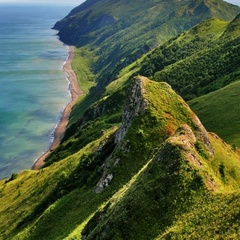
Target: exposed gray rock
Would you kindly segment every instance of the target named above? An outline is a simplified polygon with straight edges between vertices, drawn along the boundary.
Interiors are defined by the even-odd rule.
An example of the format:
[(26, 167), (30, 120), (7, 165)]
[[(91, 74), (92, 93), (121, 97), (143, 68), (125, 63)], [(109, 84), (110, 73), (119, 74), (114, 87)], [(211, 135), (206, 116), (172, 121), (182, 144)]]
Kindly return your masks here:
[[(144, 97), (145, 90), (144, 86), (146, 81), (146, 77), (138, 76), (132, 81), (134, 81), (127, 96), (129, 96), (125, 104), (124, 110), (122, 118), (122, 125), (118, 130), (115, 135), (115, 139), (114, 140), (115, 144), (120, 144), (122, 141), (128, 129), (131, 125), (136, 117), (141, 115), (145, 113), (145, 110), (149, 107), (149, 103)], [(103, 173), (101, 178), (97, 184), (95, 190), (96, 193), (101, 193), (105, 187), (107, 187), (112, 180), (113, 176), (110, 172), (110, 168), (118, 163), (120, 160), (119, 158), (115, 159), (110, 155), (102, 166), (103, 170)], [(121, 147), (123, 151), (127, 151), (127, 147), (128, 141), (125, 141)], [(94, 114), (98, 114), (95, 111)]]
[(112, 180), (113, 178), (113, 174), (108, 174), (106, 178), (101, 178), (96, 187), (95, 192), (98, 193), (102, 192), (105, 187), (107, 187)]
[(144, 97), (145, 90), (144, 85), (145, 81), (145, 77), (139, 76), (138, 76), (134, 79), (134, 83), (128, 95), (129, 97), (126, 101), (122, 118), (122, 124), (115, 136), (115, 143), (118, 144), (121, 142), (125, 135), (129, 127), (137, 116), (144, 114), (145, 110), (149, 107), (149, 103)]

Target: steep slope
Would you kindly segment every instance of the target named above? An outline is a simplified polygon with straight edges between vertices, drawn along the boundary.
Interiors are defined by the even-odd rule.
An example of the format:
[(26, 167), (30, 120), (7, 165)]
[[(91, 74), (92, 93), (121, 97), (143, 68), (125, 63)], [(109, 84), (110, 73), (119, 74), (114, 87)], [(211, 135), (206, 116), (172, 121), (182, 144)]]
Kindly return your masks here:
[[(218, 232), (219, 237), (229, 234), (239, 234), (239, 225), (237, 220), (239, 205), (239, 200), (240, 169), (239, 165), (240, 157), (215, 135), (209, 135), (197, 117), (183, 100), (171, 88), (168, 84), (153, 82), (143, 76), (139, 76), (126, 82), (118, 88), (108, 88), (104, 95), (89, 111), (76, 127), (76, 134), (83, 129), (88, 139), (94, 130), (100, 132), (95, 123), (103, 122), (109, 119), (113, 101), (117, 102), (121, 99), (122, 108), (116, 111), (122, 114), (122, 119), (115, 120), (112, 124), (106, 125), (101, 134), (95, 134), (91, 140), (82, 145), (72, 153), (65, 157), (68, 148), (58, 150), (59, 157), (48, 166), (39, 171), (28, 171), (12, 176), (9, 180), (0, 182), (1, 199), (0, 212), (0, 239), (79, 239), (82, 234), (82, 239), (113, 239), (152, 239), (170, 234), (184, 237), (187, 233), (206, 238)], [(215, 221), (221, 214), (225, 214), (225, 218), (221, 218), (214, 226), (214, 231), (209, 225), (207, 221)], [(206, 206), (209, 216), (202, 215), (200, 204)], [(222, 224), (235, 225), (232, 229), (221, 228)], [(196, 231), (192, 231), (197, 225), (203, 226)], [(198, 222), (192, 222), (199, 215)], [(66, 141), (71, 142), (71, 136)], [(187, 220), (182, 222), (182, 218)]]
[(221, 0), (202, 0), (194, 1), (190, 0), (178, 1), (171, 1), (153, 0), (147, 1), (141, 0), (133, 1), (105, 0), (97, 1), (89, 0), (84, 3), (75, 9), (64, 19), (58, 22), (54, 28), (59, 30), (60, 39), (67, 44), (72, 44), (88, 50), (93, 54), (92, 60), (92, 71), (96, 74), (96, 78), (100, 85), (104, 85), (115, 77), (116, 73), (123, 67), (132, 62), (151, 49), (165, 42), (169, 39), (179, 34), (205, 19), (215, 17), (230, 20), (234, 18), (240, 11), (239, 7), (229, 4)]
[(191, 100), (189, 103), (192, 109), (197, 113), (204, 125), (207, 129), (209, 131), (218, 133), (218, 135), (234, 147), (240, 147), (240, 139), (239, 132), (240, 134), (239, 117), (239, 113), (240, 109), (239, 105), (240, 97), (240, 82), (239, 80), (219, 90), (195, 99)]
[[(123, 196), (114, 197), (103, 210), (98, 211), (95, 215), (88, 223), (82, 233), (82, 239), (174, 239), (212, 239), (234, 237), (239, 236), (239, 224), (238, 220), (239, 212), (239, 190), (231, 192), (219, 191), (223, 189), (221, 185), (224, 181), (221, 176), (214, 175), (221, 170), (211, 168), (214, 161), (212, 157), (205, 157), (200, 153), (196, 143), (204, 143), (194, 133), (188, 125), (182, 125), (162, 146), (153, 158), (145, 166), (142, 170), (131, 183)], [(209, 138), (214, 141), (214, 135)], [(208, 154), (212, 156), (212, 150)], [(223, 166), (221, 162), (219, 166)]]
[(172, 40), (153, 51), (142, 60), (142, 63), (138, 72), (159, 81), (166, 81), (182, 96), (186, 99), (190, 99), (213, 91), (225, 86), (239, 77), (240, 70), (239, 66), (240, 58), (240, 31), (236, 30), (240, 27), (239, 19), (238, 15), (233, 21), (227, 22), (217, 19), (207, 20), (195, 26), (190, 30), (182, 34), (177, 38)]
[[(187, 100), (193, 99), (199, 96), (215, 91), (224, 87), (240, 79), (240, 31), (238, 31), (240, 24), (238, 14), (233, 20), (228, 22), (218, 19), (214, 19), (206, 20), (180, 35), (179, 37), (172, 39), (163, 45), (157, 48), (130, 66), (120, 72), (119, 77), (123, 77), (128, 71), (130, 75), (143, 74), (155, 80), (168, 82), (173, 88), (176, 91)], [(230, 86), (226, 89), (192, 101), (191, 105), (206, 126), (209, 131), (217, 132), (225, 141), (239, 147), (238, 126), (238, 117), (237, 88), (232, 87), (238, 84)], [(228, 123), (231, 118), (231, 124)]]
[(224, 32), (224, 37), (229, 37), (227, 38), (235, 37), (239, 37), (240, 25), (240, 14), (236, 16), (231, 22), (226, 30), (225, 34)]

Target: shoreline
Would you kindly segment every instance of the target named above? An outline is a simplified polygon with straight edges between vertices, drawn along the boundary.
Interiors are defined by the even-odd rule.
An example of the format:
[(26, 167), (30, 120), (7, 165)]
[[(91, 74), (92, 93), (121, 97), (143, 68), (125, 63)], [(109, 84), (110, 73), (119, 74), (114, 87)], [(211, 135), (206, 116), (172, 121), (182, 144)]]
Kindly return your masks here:
[(64, 64), (63, 67), (63, 71), (67, 74), (67, 78), (69, 82), (69, 89), (71, 96), (71, 100), (66, 106), (63, 112), (59, 122), (54, 130), (54, 138), (48, 150), (39, 157), (34, 163), (31, 169), (34, 170), (38, 170), (43, 166), (45, 162), (44, 163), (45, 160), (48, 156), (55, 148), (59, 146), (61, 141), (64, 136), (67, 125), (69, 121), (69, 118), (72, 108), (80, 96), (83, 94), (78, 83), (77, 77), (75, 73), (72, 69), (71, 63), (75, 55), (75, 47), (73, 46), (68, 46), (69, 50), (68, 54), (68, 58)]

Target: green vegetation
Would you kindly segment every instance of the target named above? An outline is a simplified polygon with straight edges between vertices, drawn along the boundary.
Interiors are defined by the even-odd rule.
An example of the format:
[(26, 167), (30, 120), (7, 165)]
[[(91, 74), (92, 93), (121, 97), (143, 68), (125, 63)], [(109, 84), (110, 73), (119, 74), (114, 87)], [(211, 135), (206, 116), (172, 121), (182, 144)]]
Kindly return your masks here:
[(90, 88), (94, 85), (95, 76), (94, 75), (91, 71), (90, 59), (92, 58), (91, 54), (84, 49), (76, 48), (75, 49), (75, 54), (74, 58), (72, 62), (72, 67), (79, 79), (78, 79), (81, 90), (86, 94), (88, 93)]
[[(218, 134), (235, 148), (240, 146), (238, 116), (238, 86), (236, 82), (240, 76), (240, 70), (239, 66), (240, 58), (240, 32), (237, 30), (240, 24), (238, 15), (235, 19), (229, 22), (217, 19), (207, 20), (195, 26), (188, 31), (160, 46), (136, 62), (132, 67), (132, 74), (140, 73), (156, 80), (168, 82), (173, 88), (176, 91), (187, 100), (194, 99), (189, 102), (194, 111), (198, 114), (204, 125), (210, 131), (216, 132)], [(196, 97), (210, 92), (214, 93), (199, 98)], [(231, 118), (231, 124), (228, 123)]]
[[(230, 194), (217, 193), (218, 190), (213, 194), (207, 190), (203, 183), (206, 178), (206, 173), (190, 164), (183, 159), (180, 147), (166, 145), (161, 151), (162, 155), (160, 154), (147, 165), (143, 172), (138, 175), (136, 180), (127, 191), (124, 197), (114, 201), (107, 209), (98, 213), (101, 217), (97, 221), (93, 218), (87, 226), (91, 227), (91, 231), (87, 239), (96, 239), (96, 237), (107, 239), (168, 239), (169, 237), (175, 239), (187, 239), (191, 238), (202, 239), (214, 239), (218, 237), (239, 236), (238, 213), (239, 215), (239, 190)], [(89, 233), (87, 227), (84, 232), (85, 234)], [(207, 166), (205, 170), (211, 171)], [(93, 228), (94, 224), (95, 220), (95, 228)]]
[[(7, 181), (0, 182), (1, 199), (0, 214), (1, 229), (0, 233), (1, 239), (78, 239), (81, 234), (90, 239), (102, 238), (109, 239), (152, 239), (170, 234), (174, 236), (180, 233), (183, 237), (188, 234), (205, 238), (214, 234), (213, 229), (221, 236), (228, 233), (235, 237), (238, 233), (237, 210), (230, 207), (237, 207), (238, 190), (240, 182), (239, 156), (215, 135), (210, 135), (210, 146), (207, 134), (198, 122), (196, 117), (183, 100), (167, 84), (154, 82), (140, 76), (135, 80), (128, 80), (125, 84), (114, 91), (111, 85), (99, 102), (86, 113), (85, 121), (77, 127), (84, 129), (85, 134), (91, 133), (93, 129), (97, 132), (102, 130), (102, 126), (94, 124), (110, 118), (113, 99), (123, 98), (121, 112), (124, 104), (124, 117), (133, 114), (132, 122), (127, 128), (127, 132), (120, 142), (116, 143), (119, 130), (119, 121), (125, 121), (124, 119), (116, 121), (117, 123), (105, 125), (105, 129), (100, 135), (95, 134), (90, 142), (81, 145), (72, 152), (71, 148), (59, 149), (57, 162), (53, 161), (53, 156), (48, 160), (50, 165), (39, 171), (26, 171), (16, 175)], [(141, 107), (138, 114), (134, 114), (141, 99), (148, 104), (143, 112)], [(102, 189), (99, 184), (100, 179), (106, 181), (108, 175), (114, 176)], [(215, 222), (223, 211), (226, 206), (225, 217)], [(229, 230), (221, 227), (226, 223), (234, 227)], [(77, 140), (76, 134), (75, 137), (67, 139), (62, 143)], [(98, 110), (98, 115), (91, 115)], [(197, 228), (194, 221), (201, 227)], [(206, 224), (212, 221), (214, 225)], [(206, 211), (202, 211), (203, 204)], [(139, 90), (136, 86), (142, 86)], [(128, 107), (134, 105), (133, 109)], [(223, 194), (227, 196), (223, 199)]]
[(134, 2), (128, 1), (90, 1), (90, 0), (73, 10), (67, 17), (60, 21), (55, 26), (56, 29), (60, 30), (59, 35), (61, 40), (70, 45), (74, 45), (80, 48), (87, 49), (88, 54), (91, 53), (91, 69), (97, 76), (96, 80), (101, 86), (105, 86), (114, 79), (117, 73), (124, 67), (128, 65), (150, 50), (162, 44), (171, 38), (176, 36), (186, 30), (206, 19), (214, 17), (228, 20), (232, 20), (240, 11), (238, 7), (229, 4), (221, 0), (195, 1), (190, 0), (178, 1), (158, 1), (152, 0), (146, 1), (142, 0), (138, 0)]
[[(176, 91), (187, 100), (195, 98), (196, 96), (203, 95), (221, 88), (238, 79), (240, 75), (239, 62), (240, 50), (239, 46), (240, 40), (239, 31), (236, 31), (239, 21), (239, 15), (233, 21), (227, 22), (222, 20), (216, 19), (207, 20), (192, 28), (188, 31), (162, 45), (120, 71), (117, 75), (118, 79), (115, 84), (120, 86), (124, 82), (130, 77), (139, 74), (146, 75), (155, 80), (168, 82), (173, 88)], [(76, 105), (73, 110), (71, 119), (71, 123), (77, 120), (85, 111), (89, 106), (98, 100), (102, 93), (106, 82), (100, 80), (100, 82), (97, 87), (93, 88), (91, 92)], [(215, 128), (208, 128), (208, 122), (206, 126), (210, 131), (215, 131), (228, 142), (234, 144), (238, 144), (235, 139), (236, 132), (233, 127), (230, 132), (221, 126), (222, 132), (225, 132), (225, 135), (216, 130), (219, 126)], [(85, 57), (94, 57), (88, 53)], [(226, 107), (225, 116), (229, 115)], [(90, 70), (90, 63), (87, 64), (88, 68)], [(229, 133), (229, 138), (224, 136)], [(108, 85), (105, 89), (109, 89)], [(207, 122), (203, 120), (204, 124)]]
[(64, 137), (61, 145), (56, 150), (52, 152), (50, 156), (48, 157), (46, 165), (71, 155), (78, 151), (89, 143), (100, 137), (105, 134), (106, 130), (120, 124), (123, 107), (124, 96), (125, 94), (125, 89), (118, 89), (120, 90), (108, 97), (106, 96), (102, 99), (97, 102), (86, 111), (82, 117), (75, 123), (70, 126), (67, 130)]
[[(75, 48), (75, 55), (73, 60), (72, 61), (72, 68), (77, 76), (80, 87), (83, 92), (83, 96), (79, 99), (78, 103), (73, 108), (73, 110), (70, 118), (69, 125), (73, 123), (78, 120), (78, 116), (83, 114), (86, 108), (87, 109), (94, 101), (95, 100), (90, 101), (87, 101), (87, 96), (86, 96), (89, 92), (89, 91), (95, 84), (95, 76), (92, 71), (91, 68), (91, 63), (90, 58), (91, 60), (92, 56), (90, 52), (83, 48)], [(83, 106), (76, 108), (78, 105), (83, 102), (84, 102)]]
[[(65, 42), (76, 46), (75, 58), (72, 63), (81, 87), (85, 94), (73, 108), (68, 128), (60, 146), (50, 153), (42, 169), (38, 171), (27, 170), (21, 173), (15, 173), (8, 179), (0, 181), (0, 239), (8, 240), (99, 239), (238, 239), (240, 235), (239, 218), (240, 200), (240, 157), (238, 151), (240, 140), (238, 133), (238, 107), (239, 72), (239, 40), (239, 15), (233, 20), (240, 9), (221, 0), (148, 1), (88, 0), (74, 10), (64, 19), (56, 24), (61, 38)], [(210, 131), (216, 131), (233, 146), (228, 145), (215, 134), (207, 132), (199, 120), (186, 103), (174, 90), (181, 94), (185, 99), (196, 98), (188, 103), (197, 112)], [(148, 75), (153, 81), (138, 74)]]
[[(68, 235), (80, 222), (85, 220), (85, 217), (94, 210), (101, 200), (102, 196), (95, 194), (90, 187), (87, 192), (83, 185), (76, 188), (75, 192), (71, 188), (71, 193), (66, 197), (61, 197), (67, 194), (64, 190), (69, 186), (64, 186), (65, 181), (75, 178), (74, 174), (81, 158), (85, 159), (87, 154), (89, 154), (97, 148), (101, 142), (114, 131), (110, 130), (105, 132), (105, 135), (98, 140), (89, 144), (71, 157), (54, 164), (49, 168), (45, 168), (39, 171), (26, 171), (18, 175), (17, 178), (10, 182), (0, 181), (1, 194), (0, 219), (1, 223), (0, 234), (0, 239), (62, 239)], [(97, 198), (90, 201), (95, 195)], [(59, 227), (63, 230), (57, 230)]]
[[(189, 30), (178, 37), (169, 41), (169, 42), (154, 50), (144, 58), (142, 60), (142, 64), (139, 73), (159, 81), (166, 81), (182, 96), (187, 100), (189, 100), (196, 97), (219, 89), (225, 86), (239, 78), (240, 72), (239, 64), (240, 60), (240, 33), (238, 30), (233, 36), (232, 31), (236, 31), (230, 27), (238, 22), (238, 18), (236, 18), (231, 22), (227, 22), (217, 19), (207, 20)], [(225, 37), (230, 35), (232, 37)]]
[[(138, 33), (138, 37), (133, 38), (126, 33), (123, 38), (124, 31), (130, 31), (134, 33), (142, 28), (138, 25), (146, 18), (149, 23), (155, 22), (157, 17), (155, 15), (164, 10), (162, 3), (149, 2), (137, 7), (151, 7), (151, 12), (154, 5), (155, 11), (149, 16), (148, 12), (132, 25), (130, 23), (137, 13), (132, 12), (134, 7), (130, 3), (126, 3), (131, 16), (129, 20), (129, 25), (124, 25), (122, 30), (112, 33), (102, 42), (88, 40), (85, 45), (85, 34), (82, 40), (80, 32), (78, 37), (82, 47), (79, 48), (77, 55), (80, 59), (76, 64), (75, 70), (79, 73), (83, 75), (83, 87), (85, 82), (93, 84), (97, 81), (97, 86), (93, 87), (88, 95), (81, 99), (74, 107), (71, 117), (70, 124), (76, 122), (92, 104), (98, 101), (105, 89), (109, 89), (108, 83), (117, 78), (116, 84), (120, 85), (130, 77), (139, 74), (146, 76), (154, 80), (168, 82), (173, 88), (178, 93), (186, 100), (190, 100), (223, 87), (239, 79), (240, 75), (239, 63), (240, 59), (240, 38), (238, 29), (239, 23), (239, 15), (231, 21), (227, 21), (216, 18), (204, 21), (189, 30), (170, 40), (146, 54), (136, 61), (129, 65), (132, 61), (151, 49), (152, 47), (146, 47), (139, 39), (141, 36), (145, 41), (148, 37), (157, 44), (162, 43), (169, 39), (174, 34), (164, 33), (162, 29), (166, 29), (166, 24), (157, 24), (153, 30), (148, 26), (149, 30), (145, 31), (148, 35)], [(96, 29), (89, 28), (89, 39), (93, 36), (97, 38), (103, 35), (116, 23), (123, 21), (124, 14), (129, 14), (124, 11), (123, 17), (119, 14), (122, 6), (115, 2), (108, 5), (98, 3), (96, 6), (94, 2), (90, 9), (96, 10), (96, 16), (106, 10), (114, 16), (115, 21), (110, 23), (106, 22), (107, 25), (102, 28), (102, 35), (96, 35)], [(184, 2), (180, 1), (174, 6), (169, 7), (169, 11), (173, 11), (171, 25), (177, 19), (180, 23), (179, 17), (182, 18), (182, 25), (186, 20), (184, 14), (194, 12), (194, 9), (201, 9), (203, 6), (201, 1), (188, 5), (188, 1)], [(71, 18), (71, 25), (79, 21), (85, 21), (85, 9), (76, 14), (77, 9), (62, 21), (60, 25), (55, 25), (60, 29), (60, 36), (64, 38), (65, 34), (71, 36), (64, 31), (71, 32), (71, 28), (66, 27), (64, 21), (68, 25)], [(131, 50), (127, 44), (122, 44), (115, 52), (115, 47), (108, 47), (118, 45), (120, 41), (129, 42), (125, 37), (145, 46), (145, 51), (135, 57), (131, 58)], [(209, 0), (206, 4), (210, 12), (214, 12), (211, 16), (219, 16), (219, 11), (225, 14), (222, 18), (229, 19), (231, 14), (226, 13), (228, 8), (222, 2), (218, 4), (217, 10), (213, 8), (213, 3)], [(227, 142), (237, 144), (232, 133), (228, 138), (220, 134)], [(142, 48), (137, 45), (130, 45), (134, 50)], [(158, 39), (158, 34), (165, 38), (164, 41)], [(103, 60), (106, 53), (107, 64)], [(179, 26), (171, 27), (171, 29), (178, 29)], [(99, 50), (105, 45), (104, 50)], [(108, 58), (113, 53), (114, 57)], [(225, 133), (229, 132), (221, 128)], [(110, 9), (111, 4), (115, 7)], [(81, 86), (81, 75), (79, 78)], [(167, 16), (162, 15), (163, 19)], [(192, 27), (187, 24), (188, 28)]]
[(218, 135), (230, 144), (240, 147), (240, 138), (239, 134), (240, 130), (239, 121), (239, 115), (240, 87), (240, 81), (236, 81), (223, 88), (216, 91), (195, 99), (189, 102), (190, 106), (200, 118), (202, 122), (207, 129), (209, 131), (217, 133)]

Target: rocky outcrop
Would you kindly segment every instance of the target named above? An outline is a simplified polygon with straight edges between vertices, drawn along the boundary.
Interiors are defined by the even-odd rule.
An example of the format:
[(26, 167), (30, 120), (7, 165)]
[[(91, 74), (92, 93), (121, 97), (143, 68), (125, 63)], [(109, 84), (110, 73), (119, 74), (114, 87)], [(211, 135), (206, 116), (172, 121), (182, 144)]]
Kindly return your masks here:
[[(198, 118), (191, 110), (182, 98), (178, 97), (176, 104), (180, 102), (184, 107), (186, 114), (189, 114), (190, 120), (190, 124), (177, 122), (173, 123), (177, 126), (172, 125), (173, 131), (172, 131), (164, 144), (171, 145), (179, 145), (183, 151), (186, 159), (190, 162), (199, 167), (203, 166), (200, 160), (214, 156), (214, 151), (209, 139), (208, 133)], [(149, 79), (140, 75), (133, 79), (126, 100), (122, 117), (122, 123), (120, 127), (114, 135), (114, 140), (115, 148), (124, 153), (131, 151), (129, 147), (129, 139), (124, 139), (127, 132), (128, 132), (136, 118), (145, 114), (147, 109), (155, 103), (149, 101), (149, 95), (147, 98), (146, 85), (151, 84)], [(101, 193), (105, 187), (107, 187), (114, 177), (112, 173), (112, 167), (117, 165), (121, 159), (113, 154), (110, 154), (102, 166), (103, 173), (95, 188), (95, 193)], [(169, 114), (172, 110), (172, 102), (170, 105), (169, 101), (173, 101), (172, 96), (164, 100), (166, 104), (169, 103)], [(168, 90), (166, 94), (174, 93), (168, 84), (161, 83), (162, 86), (167, 87)], [(166, 113), (159, 108), (160, 118), (165, 119)], [(156, 94), (165, 94), (158, 92), (156, 89)], [(170, 121), (167, 117), (164, 121)], [(161, 98), (160, 96), (156, 95), (156, 98)], [(159, 131), (168, 131), (163, 129), (162, 129)]]
[[(214, 152), (208, 136), (208, 134), (202, 125), (199, 120), (199, 129), (194, 131), (189, 125), (185, 124), (181, 125), (175, 132), (175, 133), (166, 140), (156, 159), (158, 161), (164, 161), (170, 155), (170, 159), (174, 159), (173, 152), (177, 149), (181, 156), (181, 158), (177, 158), (180, 162), (182, 158), (185, 162), (186, 161), (195, 168), (203, 172), (204, 172), (204, 176), (203, 181), (209, 190), (214, 190), (217, 188), (217, 184), (214, 179), (205, 168), (204, 162), (208, 156), (213, 157)], [(172, 165), (172, 171), (175, 171), (179, 163), (175, 161), (174, 163), (166, 163)]]
[(144, 87), (146, 78), (141, 76), (137, 76), (134, 80), (134, 82), (132, 88), (131, 88), (128, 96), (129, 96), (125, 104), (124, 110), (122, 118), (122, 124), (115, 137), (115, 143), (120, 143), (124, 137), (129, 127), (137, 116), (144, 114), (145, 110), (149, 107), (149, 103), (144, 97), (145, 89)]
[(113, 178), (113, 174), (109, 174), (106, 176), (104, 175), (99, 181), (96, 186), (95, 191), (97, 193), (101, 193), (105, 187), (107, 187), (112, 180)]
[(198, 140), (197, 136), (194, 133), (190, 127), (186, 124), (185, 124), (181, 126), (180, 126), (172, 136), (168, 138), (166, 142), (167, 144), (171, 144), (178, 145), (184, 152), (185, 158), (191, 163), (196, 166), (201, 168), (202, 166), (202, 162), (201, 162), (199, 154), (197, 152), (196, 147), (195, 147)]

